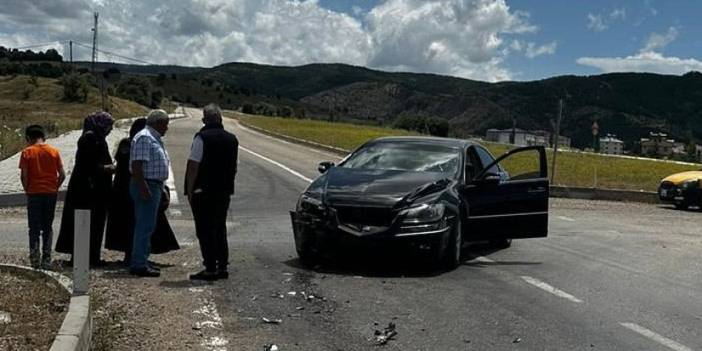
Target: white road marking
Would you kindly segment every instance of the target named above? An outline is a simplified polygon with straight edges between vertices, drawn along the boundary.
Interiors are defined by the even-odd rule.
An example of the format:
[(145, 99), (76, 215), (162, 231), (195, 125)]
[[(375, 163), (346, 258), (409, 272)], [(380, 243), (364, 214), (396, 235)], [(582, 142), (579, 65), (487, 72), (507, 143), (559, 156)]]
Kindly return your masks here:
[(313, 180), (290, 168), (286, 166), (281, 163), (262, 155), (257, 153), (242, 146), (239, 146), (239, 150), (240, 149), (255, 156), (275, 165), (279, 167), (297, 177), (309, 183), (311, 183)]
[(624, 327), (635, 332), (668, 348), (672, 350), (679, 351), (692, 351), (692, 349), (675, 341), (658, 334), (652, 331), (634, 323), (619, 323)]
[(571, 218), (564, 216), (559, 216), (555, 217), (561, 220), (571, 222), (575, 222), (575, 220)]
[(575, 303), (582, 303), (583, 301), (576, 297), (552, 286), (535, 278), (528, 276), (521, 276), (522, 279), (526, 281), (526, 282), (539, 288), (554, 295), (568, 300)]
[(178, 196), (176, 189), (174, 177), (172, 168), (170, 164), (169, 165), (169, 175), (167, 180), (166, 181), (166, 186), (168, 186), (170, 194), (170, 204), (175, 205), (176, 205), (180, 204)]

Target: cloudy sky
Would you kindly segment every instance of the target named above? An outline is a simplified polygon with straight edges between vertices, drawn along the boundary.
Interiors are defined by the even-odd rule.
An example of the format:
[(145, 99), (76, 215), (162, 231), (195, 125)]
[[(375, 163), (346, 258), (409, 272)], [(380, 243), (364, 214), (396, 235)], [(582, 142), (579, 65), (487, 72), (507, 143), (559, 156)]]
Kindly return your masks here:
[[(212, 66), (232, 61), (284, 65), (299, 65), (318, 62), (337, 62), (393, 71), (430, 72), (488, 81), (531, 80), (566, 74), (588, 75), (604, 72), (635, 71), (681, 74), (691, 70), (702, 70), (702, 23), (698, 18), (702, 11), (702, 0), (592, 0), (588, 1), (552, 0), (260, 0), (0, 0), (0, 45), (10, 47), (51, 44), (34, 49), (54, 48), (67, 54), (67, 40), (90, 45), (93, 11), (99, 12), (99, 47), (112, 54), (100, 54), (100, 60), (130, 62), (120, 56), (151, 63), (202, 66)], [(76, 44), (74, 59), (89, 60), (90, 50)]]

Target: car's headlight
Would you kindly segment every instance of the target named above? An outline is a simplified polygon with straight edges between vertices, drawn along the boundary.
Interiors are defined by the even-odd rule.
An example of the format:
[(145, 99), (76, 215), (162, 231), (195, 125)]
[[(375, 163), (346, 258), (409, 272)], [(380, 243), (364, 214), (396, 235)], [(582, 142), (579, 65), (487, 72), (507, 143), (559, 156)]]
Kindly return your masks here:
[(404, 215), (403, 223), (419, 223), (434, 222), (439, 220), (444, 217), (445, 207), (443, 204), (424, 204), (412, 207), (405, 210), (400, 214)]
[(297, 210), (318, 210), (323, 209), (323, 202), (319, 199), (309, 194), (302, 194), (299, 199), (297, 206)]

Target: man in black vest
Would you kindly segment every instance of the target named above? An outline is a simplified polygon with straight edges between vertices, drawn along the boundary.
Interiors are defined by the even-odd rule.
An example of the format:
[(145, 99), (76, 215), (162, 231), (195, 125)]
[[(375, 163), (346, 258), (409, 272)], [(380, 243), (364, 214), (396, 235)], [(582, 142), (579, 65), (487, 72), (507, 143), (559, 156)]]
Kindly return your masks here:
[(205, 125), (194, 137), (185, 177), (185, 194), (189, 200), (195, 221), (196, 233), (198, 238), (205, 267), (203, 271), (190, 275), (191, 280), (215, 280), (228, 278), (228, 250), (226, 220), (231, 197), (234, 193), (234, 183), (237, 170), (238, 148), (238, 140), (233, 134), (226, 131), (223, 126), (221, 109), (216, 104), (209, 104), (203, 110), (203, 121)]

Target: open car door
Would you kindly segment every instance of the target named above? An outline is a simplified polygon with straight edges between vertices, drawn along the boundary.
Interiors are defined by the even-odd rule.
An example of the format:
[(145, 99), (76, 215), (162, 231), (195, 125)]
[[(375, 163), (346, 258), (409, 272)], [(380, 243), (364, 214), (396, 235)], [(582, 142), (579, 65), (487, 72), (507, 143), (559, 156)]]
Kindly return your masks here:
[(547, 175), (547, 161), (544, 146), (530, 146), (511, 150), (490, 164), (484, 166), (482, 171), (465, 185), (462, 195), (468, 207), (468, 234), (472, 240), (493, 240), (546, 237), (548, 229), (548, 213), (549, 181)]

